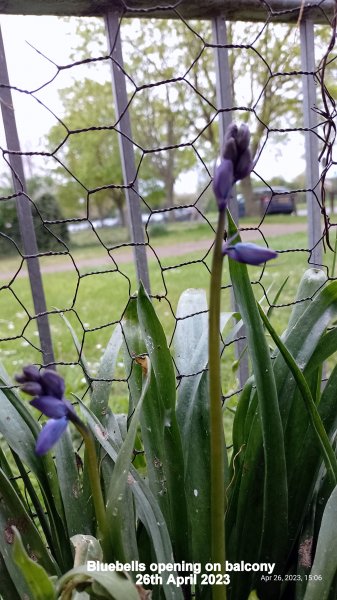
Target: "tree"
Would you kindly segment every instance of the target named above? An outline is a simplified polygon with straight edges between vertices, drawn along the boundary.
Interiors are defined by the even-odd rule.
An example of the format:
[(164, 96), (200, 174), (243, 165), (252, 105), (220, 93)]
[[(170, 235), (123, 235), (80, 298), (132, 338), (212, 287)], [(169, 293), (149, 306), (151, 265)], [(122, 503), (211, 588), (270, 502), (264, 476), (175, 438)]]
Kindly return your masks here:
[[(35, 178), (27, 181), (27, 185), (29, 196), (32, 201), (32, 213), (34, 226), (38, 249), (40, 252), (57, 250), (65, 250), (58, 240), (59, 239), (67, 245), (69, 242), (69, 233), (65, 222), (55, 223), (45, 225), (44, 221), (62, 221), (63, 215), (55, 196), (52, 192), (52, 188), (46, 185), (51, 180), (40, 178)], [(0, 203), (0, 232), (4, 234), (0, 236), (0, 251), (4, 254), (11, 254), (17, 252), (15, 244), (23, 251), (22, 243), (16, 207), (16, 200), (12, 199)], [(0, 193), (2, 197), (10, 196), (13, 192), (11, 187), (1, 188)]]
[[(111, 212), (111, 204), (115, 205), (119, 213), (121, 224), (125, 225), (123, 191), (120, 187), (123, 183), (117, 136), (116, 132), (111, 128), (114, 122), (111, 87), (110, 83), (102, 83), (86, 78), (81, 81), (75, 81), (72, 87), (63, 89), (60, 93), (65, 112), (64, 125), (60, 123), (52, 128), (49, 134), (49, 142), (55, 146), (55, 154), (61, 164), (57, 169), (58, 181), (58, 192), (61, 203), (64, 208), (78, 206), (78, 211), (83, 212), (83, 204), (87, 205), (88, 193), (93, 191), (90, 202), (90, 208), (94, 205), (98, 215), (89, 213), (90, 218), (98, 216), (101, 220)], [(99, 189), (104, 186), (111, 186), (105, 189)], [(98, 125), (104, 129), (97, 130)]]
[[(174, 185), (179, 175), (202, 161), (211, 172), (218, 150), (216, 116), (215, 74), (210, 23), (205, 21), (186, 23), (178, 20), (133, 20), (122, 23), (122, 36), (125, 68), (127, 76), (133, 137), (139, 166), (138, 179), (140, 192), (152, 206), (174, 206)], [(228, 29), (233, 88), (233, 103), (242, 121), (248, 121), (252, 132), (252, 148), (255, 155), (270, 127), (274, 130), (298, 126), (300, 77), (289, 76), (290, 71), (300, 70), (298, 52), (293, 45), (294, 27), (287, 25), (230, 23)], [(66, 130), (60, 124), (51, 131), (50, 140), (59, 145), (70, 129), (71, 133), (56, 154), (83, 186), (82, 193), (112, 183), (122, 184), (116, 132), (110, 131), (73, 132), (99, 125), (111, 126), (115, 121), (110, 82), (84, 78), (61, 92)], [(76, 61), (106, 56), (106, 45), (103, 24), (99, 19), (79, 21), (75, 54)], [(112, 199), (123, 218), (123, 190), (111, 187), (91, 196), (101, 217), (104, 213), (106, 203)], [(80, 193), (80, 186), (70, 174), (63, 168), (61, 197), (67, 195), (67, 202)], [(252, 200), (252, 187), (249, 177), (242, 185), (248, 215), (255, 211), (257, 205)], [(98, 62), (94, 60), (91, 64), (97, 68)]]

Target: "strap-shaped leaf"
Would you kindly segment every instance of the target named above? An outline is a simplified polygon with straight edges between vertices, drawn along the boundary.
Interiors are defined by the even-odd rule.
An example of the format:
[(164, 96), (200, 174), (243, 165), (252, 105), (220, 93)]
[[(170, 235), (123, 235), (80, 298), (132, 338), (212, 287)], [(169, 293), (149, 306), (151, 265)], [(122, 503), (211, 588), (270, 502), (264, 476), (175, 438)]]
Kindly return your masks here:
[[(245, 477), (241, 479), (240, 492), (238, 500), (237, 529), (243, 533), (238, 535), (238, 543), (237, 550), (240, 560), (266, 560), (275, 562), (281, 570), (286, 551), (288, 511), (287, 485), (284, 440), (275, 380), (268, 346), (259, 312), (249, 279), (246, 265), (229, 259), (230, 274), (235, 296), (242, 319), (246, 327), (248, 348), (250, 354), (258, 397), (263, 444), (263, 465), (258, 467), (263, 469), (263, 502), (262, 523), (256, 522), (256, 511), (251, 495), (256, 482), (257, 473), (254, 463), (248, 462), (246, 453), (244, 467)], [(235, 579), (235, 593), (233, 588), (233, 595), (237, 598), (244, 597), (244, 590), (249, 591), (250, 585), (249, 578), (241, 577)], [(233, 236), (238, 231), (229, 214), (229, 237)], [(260, 462), (258, 444), (253, 454)]]
[(103, 424), (106, 417), (110, 391), (115, 371), (118, 354), (122, 344), (123, 338), (121, 327), (119, 323), (115, 328), (107, 345), (100, 362), (97, 375), (97, 381), (94, 381), (92, 385), (92, 393), (90, 407), (92, 411)]
[(112, 540), (112, 545), (121, 560), (126, 560), (132, 558), (127, 556), (123, 546), (123, 534), (122, 519), (125, 514), (123, 510), (129, 472), (133, 457), (133, 453), (139, 420), (140, 413), (143, 405), (143, 401), (149, 386), (151, 374), (151, 367), (149, 359), (145, 357), (143, 370), (145, 371), (142, 393), (132, 417), (126, 437), (118, 453), (111, 479), (107, 497), (106, 513), (109, 530)]
[[(161, 510), (168, 525), (170, 533), (172, 531), (169, 502), (169, 497), (167, 493), (163, 493), (166, 489), (166, 473), (168, 468), (162, 429), (157, 424), (163, 422), (163, 408), (159, 401), (156, 378), (152, 376), (140, 416), (141, 435), (145, 453), (146, 465), (146, 471), (149, 482), (150, 489), (157, 499)], [(131, 299), (126, 310), (123, 321), (123, 328), (127, 346), (125, 350), (125, 359), (126, 371), (130, 374), (128, 380), (130, 393), (129, 412), (129, 418), (131, 418), (142, 392), (142, 370), (133, 357), (142, 355), (147, 352), (137, 314), (137, 299)]]
[(329, 439), (316, 406), (314, 402), (307, 382), (302, 372), (298, 367), (294, 359), (288, 349), (282, 342), (261, 309), (260, 314), (265, 325), (281, 353), (295, 380), (304, 402), (305, 407), (308, 413), (310, 422), (313, 429), (316, 434), (316, 443), (320, 446), (322, 455), (324, 459), (325, 465), (331, 481), (335, 486), (337, 483), (337, 460)]
[(12, 555), (15, 563), (20, 570), (30, 592), (29, 597), (33, 600), (56, 600), (56, 595), (54, 586), (43, 567), (31, 558), (28, 555), (22, 542), (21, 535), (16, 527), (12, 527), (14, 534), (14, 539)]
[(12, 551), (13, 549), (14, 535), (13, 526), (20, 529), (24, 543), (37, 562), (51, 574), (57, 573), (57, 566), (53, 561), (48, 552), (30, 516), (10, 482), (1, 469), (0, 472), (0, 487), (1, 491), (0, 514), (0, 530), (4, 533), (0, 537), (0, 552), (3, 558), (8, 572), (20, 595), (28, 594), (29, 589), (20, 568), (13, 561)]
[[(175, 362), (181, 378), (177, 391), (177, 418), (181, 433), (185, 470), (185, 486), (191, 532), (191, 543), (192, 559), (203, 564), (211, 560), (210, 529), (211, 516), (210, 509), (210, 449), (209, 426), (209, 396), (207, 367), (208, 363), (208, 308), (205, 290), (200, 289), (187, 289), (180, 295), (176, 313), (177, 323), (173, 340)], [(235, 313), (221, 313), (220, 326), (222, 331)]]
[[(128, 484), (131, 490), (135, 500), (137, 513), (139, 517), (146, 529), (153, 546), (155, 561), (159, 563), (168, 563), (173, 561), (173, 555), (171, 542), (166, 523), (157, 501), (142, 478), (139, 475), (134, 467), (131, 467), (130, 472), (131, 477), (128, 478)], [(118, 450), (109, 436), (107, 432), (90, 410), (81, 403), (81, 411), (86, 419), (87, 423), (96, 439), (112, 460), (116, 462), (118, 454)], [(183, 600), (183, 595), (181, 589), (172, 584), (166, 584), (162, 590), (166, 600)]]
[(14, 583), (11, 578), (6, 566), (6, 565), (4, 560), (0, 552), (0, 596), (5, 600), (21, 600), (19, 593)]
[(310, 574), (311, 578), (308, 583), (305, 595), (303, 600), (327, 600), (330, 596), (330, 587), (337, 572), (337, 485), (328, 500), (324, 511), (318, 538), (314, 561)]
[(70, 537), (76, 534), (90, 534), (90, 528), (89, 507), (86, 496), (84, 496), (81, 478), (80, 478), (70, 431), (66, 430), (62, 437), (59, 441), (55, 448), (55, 454), (58, 476), (67, 526), (68, 536)]
[(184, 466), (181, 439), (176, 416), (176, 381), (172, 358), (167, 343), (166, 336), (152, 304), (141, 283), (137, 299), (137, 312), (142, 335), (151, 363), (155, 385), (148, 389), (152, 392), (151, 399), (147, 396), (144, 402), (143, 413), (148, 426), (153, 431), (152, 435), (157, 435), (158, 447), (152, 449), (159, 454), (150, 457), (157, 469), (161, 478), (161, 489), (157, 492), (168, 499), (168, 525), (176, 560), (186, 559), (189, 551), (188, 544), (188, 524), (186, 498), (184, 484)]

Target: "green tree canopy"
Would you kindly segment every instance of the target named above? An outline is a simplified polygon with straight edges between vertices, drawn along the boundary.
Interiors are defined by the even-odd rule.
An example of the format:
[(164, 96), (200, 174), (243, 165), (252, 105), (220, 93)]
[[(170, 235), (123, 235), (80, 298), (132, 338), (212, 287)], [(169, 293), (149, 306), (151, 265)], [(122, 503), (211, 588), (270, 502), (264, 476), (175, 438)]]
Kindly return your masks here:
[[(132, 129), (138, 172), (139, 192), (152, 207), (174, 206), (174, 185), (180, 175), (196, 167), (207, 184), (218, 150), (214, 55), (210, 21), (185, 23), (178, 20), (123, 20), (121, 29)], [(55, 148), (62, 144), (56, 154), (66, 168), (59, 168), (60, 196), (64, 210), (79, 200), (80, 195), (85, 202), (91, 190), (89, 206), (94, 206), (100, 218), (111, 212), (111, 204), (116, 205), (123, 219), (124, 192), (119, 186), (123, 184), (118, 145), (111, 85), (107, 78), (103, 83), (93, 73), (93, 79), (83, 78), (61, 92), (66, 128), (59, 124), (51, 130), (49, 137)], [(277, 137), (277, 129), (301, 127), (300, 94), (301, 76), (293, 73), (300, 70), (299, 55), (294, 42), (295, 28), (287, 25), (229, 23), (228, 34), (234, 112), (232, 118), (248, 122), (252, 132), (253, 154), (257, 153), (269, 136), (268, 143)], [(77, 61), (99, 56), (109, 65), (103, 23), (100, 19), (79, 20), (74, 57)], [(243, 185), (248, 211), (255, 208), (249, 203), (251, 186)], [(98, 66), (94, 59), (91, 67)]]

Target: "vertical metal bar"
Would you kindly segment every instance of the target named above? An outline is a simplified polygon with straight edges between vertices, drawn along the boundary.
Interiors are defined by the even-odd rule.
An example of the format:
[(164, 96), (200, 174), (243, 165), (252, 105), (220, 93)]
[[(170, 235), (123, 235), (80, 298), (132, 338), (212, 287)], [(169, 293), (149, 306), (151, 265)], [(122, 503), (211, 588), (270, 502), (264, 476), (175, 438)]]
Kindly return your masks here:
[[(224, 17), (220, 16), (212, 19), (212, 28), (213, 42), (215, 46), (216, 87), (217, 103), (218, 109), (228, 109), (232, 108), (233, 104), (230, 69), (228, 53), (228, 49), (224, 47), (228, 44), (226, 21)], [(240, 331), (240, 336), (244, 336), (244, 339), (239, 339), (235, 346), (235, 354), (239, 360), (239, 377), (240, 385), (243, 386), (249, 376), (248, 361), (247, 353), (242, 354), (246, 347), (245, 330), (243, 326)], [(220, 147), (222, 147), (224, 136), (226, 129), (232, 120), (232, 115), (230, 110), (225, 110), (219, 114), (219, 131)], [(238, 210), (238, 206), (235, 189), (234, 188), (233, 198), (230, 203), (230, 209), (234, 220), (238, 223), (239, 219)], [(238, 310), (233, 293), (231, 299), (234, 310)]]
[[(322, 243), (317, 244), (321, 237), (321, 215), (320, 208), (312, 191), (317, 185), (319, 181), (318, 146), (318, 139), (314, 131), (315, 126), (317, 126), (317, 116), (313, 109), (316, 103), (316, 93), (314, 76), (310, 74), (302, 76), (303, 97), (304, 127), (309, 130), (305, 132), (306, 175), (306, 185), (308, 189), (306, 194), (307, 204), (308, 226), (308, 237), (309, 247), (313, 248), (311, 260), (314, 266), (319, 267), (322, 265)], [(315, 70), (314, 25), (313, 21), (302, 19), (300, 26), (301, 55), (302, 71), (312, 74)]]
[(112, 82), (115, 105), (116, 119), (119, 120), (119, 130), (121, 134), (119, 138), (120, 153), (122, 165), (124, 184), (128, 186), (125, 190), (127, 203), (128, 217), (131, 235), (131, 239), (134, 244), (134, 256), (138, 280), (142, 281), (147, 291), (150, 292), (150, 284), (144, 234), (144, 230), (142, 222), (140, 204), (140, 199), (137, 193), (136, 170), (134, 154), (134, 148), (132, 142), (131, 126), (129, 113), (127, 107), (128, 102), (125, 77), (123, 70), (123, 64), (122, 47), (120, 35), (120, 13), (115, 10), (109, 10), (105, 16), (105, 22), (109, 48), (112, 59), (111, 63), (112, 69)]
[(47, 309), (39, 263), (37, 256), (38, 251), (30, 203), (26, 196), (19, 192), (27, 193), (22, 158), (16, 124), (8, 73), (1, 28), (0, 26), (0, 80), (4, 87), (0, 87), (0, 102), (4, 128), (8, 150), (16, 154), (9, 153), (9, 161), (12, 172), (13, 187), (18, 196), (16, 202), (16, 206), (24, 253), (27, 257), (27, 265), (35, 312), (37, 316), (37, 323), (44, 366), (55, 362), (50, 331), (48, 317), (46, 313)]
[[(217, 102), (218, 109), (224, 110), (218, 115), (219, 131), (220, 149), (222, 148), (225, 132), (228, 126), (232, 121), (232, 113), (222, 109), (231, 109), (233, 105), (231, 78), (228, 53), (228, 49), (219, 47), (220, 46), (226, 46), (228, 42), (226, 21), (224, 17), (220, 16), (212, 19), (212, 29), (213, 43), (217, 45), (215, 49), (216, 92)], [(234, 186), (233, 191), (233, 196), (229, 204), (232, 216), (237, 224), (239, 217), (238, 212), (238, 205), (236, 197), (236, 191)]]

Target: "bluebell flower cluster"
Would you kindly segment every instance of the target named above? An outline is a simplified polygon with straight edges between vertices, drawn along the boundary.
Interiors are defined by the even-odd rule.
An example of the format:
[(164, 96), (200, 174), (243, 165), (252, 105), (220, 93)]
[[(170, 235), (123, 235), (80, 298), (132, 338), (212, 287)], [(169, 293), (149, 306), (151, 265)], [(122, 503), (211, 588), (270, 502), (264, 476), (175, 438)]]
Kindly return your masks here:
[(253, 168), (251, 153), (249, 148), (250, 136), (249, 128), (243, 123), (238, 129), (237, 124), (231, 124), (226, 131), (221, 160), (220, 164), (216, 167), (213, 180), (213, 189), (218, 205), (220, 212), (226, 209), (231, 189), (234, 183), (248, 176)]
[[(225, 135), (223, 149), (220, 164), (216, 167), (213, 180), (213, 190), (218, 204), (219, 212), (226, 210), (232, 187), (236, 181), (243, 179), (251, 173), (253, 166), (251, 154), (249, 147), (250, 137), (249, 129), (245, 124), (241, 124), (240, 127), (233, 123), (227, 129)], [(276, 258), (277, 252), (268, 248), (264, 248), (255, 244), (239, 242), (233, 245), (230, 240), (223, 245), (222, 254), (236, 261), (252, 265), (260, 265), (269, 260)]]
[(72, 405), (64, 398), (65, 386), (63, 378), (54, 371), (46, 369), (41, 372), (34, 364), (23, 368), (23, 373), (16, 376), (16, 381), (21, 384), (22, 391), (34, 397), (30, 404), (45, 415), (50, 418), (39, 434), (36, 444), (36, 454), (42, 455), (48, 452), (60, 438), (66, 429), (69, 421), (76, 423), (80, 422)]

